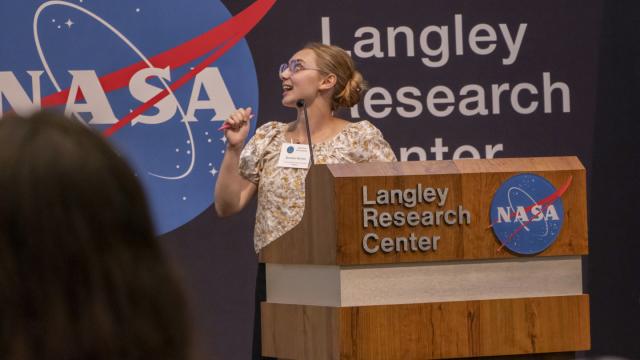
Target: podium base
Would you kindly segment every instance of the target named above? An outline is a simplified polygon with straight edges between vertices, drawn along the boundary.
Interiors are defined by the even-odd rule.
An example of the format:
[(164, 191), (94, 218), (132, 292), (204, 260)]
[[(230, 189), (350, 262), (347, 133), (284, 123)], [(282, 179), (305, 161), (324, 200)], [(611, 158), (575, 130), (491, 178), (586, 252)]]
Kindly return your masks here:
[(463, 301), (454, 302), (371, 306), (339, 307), (262, 303), (262, 329), (263, 355), (285, 359), (350, 359), (375, 360), (448, 359), (478, 357), (485, 359), (575, 359), (575, 351), (584, 351), (590, 349), (589, 300), (588, 295), (548, 297)]

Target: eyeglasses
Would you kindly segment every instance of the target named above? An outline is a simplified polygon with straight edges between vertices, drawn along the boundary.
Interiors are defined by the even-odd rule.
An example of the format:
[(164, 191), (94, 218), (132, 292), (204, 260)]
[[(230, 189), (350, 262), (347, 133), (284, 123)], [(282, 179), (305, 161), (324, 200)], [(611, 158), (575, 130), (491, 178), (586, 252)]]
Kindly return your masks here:
[(287, 69), (292, 73), (290, 74), (295, 74), (301, 71), (306, 70), (314, 70), (318, 71), (325, 72), (324, 70), (315, 68), (309, 68), (305, 67), (301, 61), (294, 59), (290, 61), (288, 62), (290, 63), (285, 63), (281, 64), (279, 68), (278, 75), (281, 76)]

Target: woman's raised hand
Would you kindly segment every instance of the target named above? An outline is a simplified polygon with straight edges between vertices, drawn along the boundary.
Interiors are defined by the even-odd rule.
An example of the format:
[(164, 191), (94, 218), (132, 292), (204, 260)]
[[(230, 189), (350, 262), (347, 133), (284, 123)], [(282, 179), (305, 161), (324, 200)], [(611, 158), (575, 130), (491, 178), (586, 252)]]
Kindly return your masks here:
[(250, 121), (253, 117), (251, 106), (246, 108), (239, 108), (232, 113), (224, 122), (223, 126), (227, 125), (229, 127), (224, 130), (224, 134), (227, 139), (228, 146), (233, 147), (241, 147), (248, 134), (250, 127)]

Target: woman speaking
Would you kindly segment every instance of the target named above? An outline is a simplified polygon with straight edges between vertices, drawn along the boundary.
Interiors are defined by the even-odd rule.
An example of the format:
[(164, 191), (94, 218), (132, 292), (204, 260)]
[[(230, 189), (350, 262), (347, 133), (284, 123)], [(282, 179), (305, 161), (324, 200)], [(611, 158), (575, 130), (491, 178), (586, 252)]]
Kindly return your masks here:
[[(215, 190), (215, 209), (219, 216), (233, 215), (243, 209), (257, 191), (258, 195), (254, 242), (256, 252), (294, 227), (301, 220), (304, 211), (305, 181), (309, 166), (282, 161), (281, 152), (300, 150), (304, 156), (304, 149), (295, 144), (307, 144), (307, 131), (304, 110), (300, 103), (306, 104), (312, 148), (312, 153), (315, 163), (324, 164), (395, 161), (395, 155), (379, 130), (366, 120), (353, 123), (334, 116), (334, 111), (343, 107), (350, 107), (358, 103), (365, 89), (363, 77), (355, 68), (351, 57), (342, 48), (311, 42), (294, 54), (290, 60), (279, 67), (279, 76), (282, 82), (282, 105), (297, 109), (297, 120), (289, 122), (269, 122), (259, 127), (254, 135), (243, 148), (244, 143), (249, 131), (249, 122), (253, 116), (251, 108), (239, 108), (224, 123), (227, 146)], [(259, 358), (260, 350), (259, 331), (259, 301), (264, 300), (264, 266), (260, 264), (256, 287), (256, 334), (254, 330), (254, 358)]]

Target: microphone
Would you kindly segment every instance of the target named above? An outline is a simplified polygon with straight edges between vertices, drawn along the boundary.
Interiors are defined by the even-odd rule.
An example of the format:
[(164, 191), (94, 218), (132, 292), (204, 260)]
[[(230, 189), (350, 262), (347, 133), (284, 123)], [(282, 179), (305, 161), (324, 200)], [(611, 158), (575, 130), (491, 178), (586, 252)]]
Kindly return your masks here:
[(297, 100), (296, 105), (299, 108), (303, 108), (304, 115), (307, 135), (308, 143), (310, 154), (310, 162), (311, 162), (310, 166), (315, 164), (311, 139), (307, 109), (304, 99), (301, 99)]

